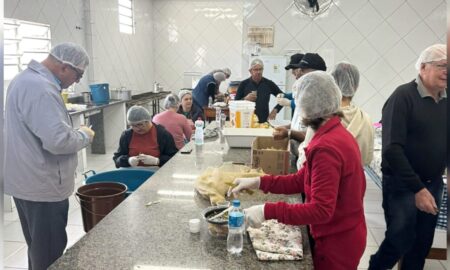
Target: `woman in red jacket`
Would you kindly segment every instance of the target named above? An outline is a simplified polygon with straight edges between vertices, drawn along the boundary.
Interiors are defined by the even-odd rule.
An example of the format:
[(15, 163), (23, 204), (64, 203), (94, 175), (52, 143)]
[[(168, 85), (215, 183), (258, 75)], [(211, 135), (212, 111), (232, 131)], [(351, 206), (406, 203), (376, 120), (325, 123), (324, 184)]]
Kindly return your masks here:
[(283, 223), (293, 225), (309, 224), (311, 234), (314, 240), (313, 255), (315, 269), (322, 270), (347, 270), (356, 269), (363, 254), (366, 243), (366, 228), (363, 205), (363, 198), (366, 186), (365, 177), (361, 163), (360, 151), (354, 138), (342, 125), (340, 121), (340, 109), (341, 93), (331, 76), (320, 70), (303, 75), (300, 84), (301, 97), (300, 102), (304, 125), (313, 127), (315, 134), (305, 151), (306, 159), (304, 167), (295, 174), (274, 176), (270, 175), (254, 178), (238, 178), (233, 182), (238, 185), (231, 191), (236, 194), (245, 189), (258, 189), (277, 194), (295, 194), (303, 192), (307, 195), (305, 203), (290, 204), (283, 202), (270, 202), (245, 209), (247, 225), (258, 228), (264, 220), (275, 219)]

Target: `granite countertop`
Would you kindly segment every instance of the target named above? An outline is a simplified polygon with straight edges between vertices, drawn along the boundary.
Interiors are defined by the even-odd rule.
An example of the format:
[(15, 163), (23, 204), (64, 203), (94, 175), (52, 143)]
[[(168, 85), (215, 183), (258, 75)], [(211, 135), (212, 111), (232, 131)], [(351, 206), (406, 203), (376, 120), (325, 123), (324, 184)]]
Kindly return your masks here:
[[(248, 237), (244, 237), (244, 247), (240, 256), (228, 255), (226, 248), (226, 238), (213, 237), (208, 234), (206, 222), (202, 221), (200, 234), (190, 234), (187, 220), (194, 218), (201, 218), (201, 211), (209, 206), (209, 202), (197, 195), (193, 187), (196, 177), (209, 166), (219, 166), (224, 162), (233, 161), (239, 163), (250, 163), (250, 149), (229, 149), (225, 142), (217, 137), (206, 141), (204, 146), (196, 146), (190, 154), (178, 153), (146, 182), (65, 253), (48, 269), (160, 269), (164, 267), (203, 269), (313, 269), (310, 249), (305, 227), (302, 226), (304, 247), (304, 259), (299, 261), (265, 262), (258, 260)], [(300, 196), (269, 195), (258, 192), (254, 195), (241, 198), (243, 207), (260, 204), (264, 201), (284, 200), (290, 202), (297, 202)], [(145, 203), (160, 200), (159, 204), (146, 207)]]
[(127, 102), (129, 100), (109, 100), (111, 101), (107, 104), (99, 105), (94, 105), (96, 104), (89, 105), (83, 110), (74, 111), (70, 112), (69, 110), (69, 115), (72, 116), (76, 116), (76, 115), (88, 113), (97, 110), (101, 110), (107, 107), (123, 103)]

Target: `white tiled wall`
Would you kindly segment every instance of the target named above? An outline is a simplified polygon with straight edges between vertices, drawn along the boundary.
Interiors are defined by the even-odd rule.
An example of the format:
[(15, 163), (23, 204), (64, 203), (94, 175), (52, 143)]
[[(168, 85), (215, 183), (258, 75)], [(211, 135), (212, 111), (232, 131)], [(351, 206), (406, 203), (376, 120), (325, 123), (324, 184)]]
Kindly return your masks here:
[[(296, 10), (292, 0), (243, 0), (239, 1), (207, 0), (135, 0), (136, 35), (119, 34), (118, 28), (116, 0), (5, 0), (5, 17), (51, 24), (53, 44), (64, 41), (72, 41), (85, 45), (92, 56), (92, 63), (89, 73), (89, 82), (109, 82), (112, 89), (123, 85), (138, 92), (151, 90), (152, 81), (159, 81), (166, 89), (175, 91), (183, 87), (183, 72), (193, 71), (205, 73), (215, 68), (231, 67), (233, 74), (231, 79), (247, 78), (248, 56), (246, 52), (246, 32), (248, 26), (275, 26), (275, 47), (261, 50), (263, 55), (286, 55), (291, 50), (320, 53), (325, 59), (329, 68), (341, 60), (350, 61), (358, 66), (362, 74), (360, 86), (354, 101), (365, 109), (375, 121), (380, 119), (382, 105), (395, 87), (414, 78), (416, 73), (413, 66), (418, 54), (427, 46), (437, 42), (445, 42), (446, 30), (445, 0), (336, 0), (327, 12), (314, 19), (307, 17)], [(78, 88), (87, 88), (87, 81), (85, 77)], [(292, 83), (291, 75), (287, 74), (288, 80)]]
[[(444, 0), (336, 0), (327, 12), (314, 19), (307, 17), (296, 10), (292, 0), (244, 0), (244, 9), (243, 36), (245, 40), (247, 26), (275, 26), (275, 47), (263, 49), (262, 54), (284, 55), (289, 49), (297, 49), (302, 52), (318, 52), (325, 60), (330, 71), (335, 63), (344, 60), (351, 62), (358, 66), (362, 75), (359, 89), (355, 96), (354, 101), (369, 113), (375, 122), (381, 119), (381, 109), (386, 99), (398, 85), (412, 80), (416, 75), (414, 65), (419, 53), (426, 47), (437, 42), (446, 43), (446, 5)], [(243, 57), (243, 73), (246, 69), (248, 59)]]
[(161, 83), (165, 89), (176, 91), (183, 87), (183, 72), (197, 72), (206, 73), (217, 68), (229, 67), (232, 71), (231, 79), (241, 76), (240, 72), (242, 55), (242, 15), (243, 1), (205, 1), (201, 0), (191, 1), (155, 0), (153, 4), (154, 34), (154, 68), (155, 80)]

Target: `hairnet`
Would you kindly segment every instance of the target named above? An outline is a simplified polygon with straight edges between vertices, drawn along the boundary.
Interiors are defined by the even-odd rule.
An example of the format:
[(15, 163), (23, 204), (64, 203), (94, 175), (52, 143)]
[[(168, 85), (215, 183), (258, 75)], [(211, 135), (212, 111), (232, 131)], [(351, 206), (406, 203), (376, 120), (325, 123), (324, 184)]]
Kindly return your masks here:
[(231, 70), (230, 69), (226, 67), (227, 68), (223, 68), (222, 70), (224, 74), (225, 72), (225, 75), (230, 76), (231, 74)]
[(437, 61), (445, 60), (447, 59), (446, 50), (446, 45), (444, 44), (435, 44), (431, 46), (430, 46), (423, 51), (422, 52), (419, 57), (416, 63), (415, 68), (419, 71), (422, 63), (427, 63)]
[(133, 124), (145, 121), (151, 121), (151, 117), (149, 111), (143, 107), (141, 106), (137, 106), (135, 105), (130, 108), (127, 113), (127, 120), (129, 124)]
[(181, 90), (178, 95), (178, 96), (181, 102), (181, 100), (182, 100), (184, 96), (188, 94), (192, 96), (192, 91), (188, 90)]
[(164, 100), (163, 105), (165, 109), (174, 108), (178, 108), (180, 101), (180, 100), (177, 95), (173, 94), (169, 94)]
[(339, 62), (334, 68), (331, 74), (333, 76), (336, 83), (341, 91), (343, 97), (353, 97), (359, 85), (360, 75), (358, 69), (355, 65), (345, 62)]
[(255, 59), (251, 61), (249, 68), (250, 69), (254, 68), (254, 66), (259, 65), (262, 67), (264, 67), (264, 65), (262, 61), (263, 60), (257, 59)]
[(300, 99), (300, 105), (302, 116), (303, 118), (314, 119), (331, 115), (338, 112), (340, 108), (341, 98), (341, 93), (332, 76), (323, 71), (314, 71), (304, 75), (299, 79)]
[(221, 71), (217, 72), (216, 71), (213, 75), (214, 79), (218, 82), (221, 82), (226, 80), (226, 76), (225, 73), (224, 73)]
[(87, 53), (85, 49), (75, 43), (71, 43), (67, 42), (68, 43), (62, 43), (57, 45), (51, 49), (50, 54), (55, 58), (63, 63), (68, 64), (77, 69), (84, 71), (89, 64), (89, 58)]

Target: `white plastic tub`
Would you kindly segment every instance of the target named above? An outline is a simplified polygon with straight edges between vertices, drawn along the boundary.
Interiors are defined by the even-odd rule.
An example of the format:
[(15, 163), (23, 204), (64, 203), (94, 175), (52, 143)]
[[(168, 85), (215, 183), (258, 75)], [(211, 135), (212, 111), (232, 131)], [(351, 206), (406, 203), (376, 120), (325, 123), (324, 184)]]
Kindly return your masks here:
[(257, 137), (271, 137), (273, 133), (273, 129), (253, 128), (224, 128), (223, 134), (229, 146), (229, 147), (242, 148), (251, 148), (253, 140)]

